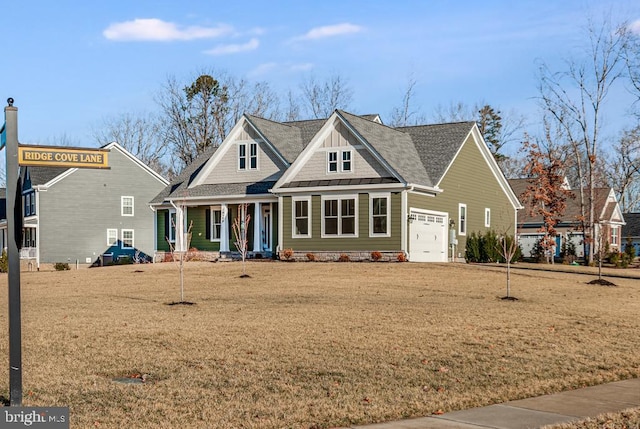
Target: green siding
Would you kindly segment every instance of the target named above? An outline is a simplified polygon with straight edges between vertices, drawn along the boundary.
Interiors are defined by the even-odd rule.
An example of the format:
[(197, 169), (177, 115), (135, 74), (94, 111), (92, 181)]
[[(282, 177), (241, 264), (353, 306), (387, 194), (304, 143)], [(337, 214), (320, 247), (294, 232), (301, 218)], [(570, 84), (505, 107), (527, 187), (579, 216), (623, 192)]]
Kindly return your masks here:
[[(456, 222), (456, 232), (458, 228), (458, 203), (467, 204), (467, 236), (457, 234), (458, 244), (456, 253), (463, 257), (467, 237), (473, 232), (485, 231), (491, 229), (497, 231), (507, 231), (514, 234), (515, 210), (484, 159), (472, 136), (469, 136), (458, 156), (440, 184), (440, 188), (444, 190), (441, 194), (432, 197), (410, 192), (408, 196), (408, 208), (413, 207), (449, 213), (450, 218)], [(489, 208), (491, 212), (491, 226), (487, 229), (484, 224), (485, 214), (485, 208)]]
[(205, 251), (218, 251), (220, 247), (218, 242), (213, 242), (206, 237), (206, 210), (208, 207), (191, 207), (187, 208), (187, 226), (192, 221), (191, 240), (190, 247)]
[(157, 229), (157, 250), (162, 251), (170, 251), (169, 245), (166, 239), (165, 228), (165, 218), (168, 214), (168, 210), (156, 210), (157, 225), (156, 223)]
[(372, 251), (376, 250), (383, 251), (395, 251), (401, 249), (401, 193), (392, 193), (390, 201), (391, 207), (391, 237), (369, 237), (369, 195), (365, 193), (359, 193), (357, 202), (358, 210), (358, 238), (321, 238), (322, 212), (320, 195), (312, 195), (311, 210), (311, 238), (292, 238), (292, 200), (290, 196), (284, 197), (282, 210), (283, 228), (283, 239), (282, 248), (292, 248), (299, 251)]

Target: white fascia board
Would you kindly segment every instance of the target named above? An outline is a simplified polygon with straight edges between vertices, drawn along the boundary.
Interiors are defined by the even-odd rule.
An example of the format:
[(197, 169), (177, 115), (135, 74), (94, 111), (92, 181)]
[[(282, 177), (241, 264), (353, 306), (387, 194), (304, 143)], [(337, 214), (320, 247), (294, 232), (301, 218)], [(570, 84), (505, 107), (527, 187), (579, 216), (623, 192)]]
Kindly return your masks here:
[(438, 187), (456, 160), (468, 139), (471, 136), (486, 163), (489, 167), (501, 188), (509, 200), (516, 211), (524, 208), (511, 188), (485, 142), (478, 128), (477, 124), (474, 123), (469, 133), (465, 136), (456, 153), (447, 167), (440, 180), (435, 186)]
[(302, 167), (306, 164), (313, 154), (316, 148), (322, 140), (320, 137), (326, 135), (332, 127), (333, 123), (338, 114), (335, 112), (327, 119), (325, 123), (299, 155), (297, 158), (274, 185), (273, 189), (279, 188), (286, 183), (300, 171)]
[(63, 172), (59, 175), (52, 179), (48, 182), (42, 185), (37, 185), (45, 189), (50, 187), (54, 185), (60, 181), (74, 173), (79, 169), (77, 168), (69, 168)]
[(233, 142), (238, 134), (242, 131), (244, 123), (248, 120), (243, 116), (232, 129), (211, 157), (206, 162), (204, 166), (194, 179), (188, 186), (188, 190), (202, 184), (204, 181), (212, 172), (223, 157), (233, 145)]
[(429, 193), (433, 193), (435, 194), (444, 192), (444, 190), (436, 186), (437, 187), (432, 187), (416, 184), (408, 184), (407, 186), (411, 192), (413, 190), (420, 191)]
[(252, 129), (259, 135), (261, 139), (270, 149), (273, 154), (282, 162), (284, 166), (289, 167), (290, 165), (288, 161), (284, 159), (280, 152), (276, 149), (272, 143), (266, 138), (259, 128), (255, 126), (251, 120), (247, 117), (245, 117), (247, 122)]
[(149, 174), (156, 179), (166, 186), (169, 184), (169, 181), (153, 170), (148, 166), (118, 143), (114, 141), (103, 147), (110, 150), (115, 149), (119, 151)]
[(196, 206), (203, 205), (203, 202), (211, 201), (215, 204), (219, 204), (221, 202), (229, 202), (230, 200), (242, 202), (276, 202), (278, 198), (270, 194), (255, 194), (251, 195), (243, 194), (238, 194), (236, 195), (224, 195), (213, 197), (209, 196), (182, 198), (177, 198), (165, 199), (171, 204), (177, 204), (191, 206)]

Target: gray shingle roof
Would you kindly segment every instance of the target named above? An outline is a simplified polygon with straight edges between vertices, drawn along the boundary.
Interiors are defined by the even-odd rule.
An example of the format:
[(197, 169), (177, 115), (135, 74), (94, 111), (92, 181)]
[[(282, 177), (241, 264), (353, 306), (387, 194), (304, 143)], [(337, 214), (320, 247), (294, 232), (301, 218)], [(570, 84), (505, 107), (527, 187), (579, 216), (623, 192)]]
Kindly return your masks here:
[(434, 185), (429, 175), (409, 134), (343, 111), (338, 111), (341, 116), (366, 140), (407, 183), (411, 183), (430, 186)]
[(397, 130), (409, 135), (430, 178), (434, 181), (434, 185), (440, 182), (447, 168), (462, 145), (475, 123), (473, 122), (459, 122), (451, 123), (403, 127), (396, 128)]
[(623, 216), (626, 223), (622, 229), (622, 237), (640, 237), (640, 213), (624, 213)]
[(247, 118), (260, 132), (278, 151), (290, 165), (294, 161), (303, 149), (306, 143), (302, 137), (301, 129), (293, 125), (284, 123), (280, 123), (249, 115), (245, 115)]
[(23, 170), (26, 174), (26, 169), (29, 169), (29, 174), (31, 181), (32, 186), (43, 185), (47, 183), (56, 177), (70, 169), (69, 168), (63, 167), (39, 167), (29, 166)]

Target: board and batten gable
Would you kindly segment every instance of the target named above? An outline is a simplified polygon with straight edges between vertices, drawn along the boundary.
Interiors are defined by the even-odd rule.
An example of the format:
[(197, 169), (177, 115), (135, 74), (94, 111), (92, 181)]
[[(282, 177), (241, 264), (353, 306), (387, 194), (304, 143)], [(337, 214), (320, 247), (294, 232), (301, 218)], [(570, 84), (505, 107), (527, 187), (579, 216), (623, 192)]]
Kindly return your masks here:
[[(344, 250), (355, 251), (399, 251), (401, 247), (402, 198), (400, 192), (390, 192), (390, 225), (391, 233), (387, 237), (370, 236), (370, 193), (361, 191), (349, 195), (357, 195), (357, 237), (338, 237), (322, 238), (322, 195), (311, 195), (311, 236), (306, 238), (293, 238), (293, 205), (291, 196), (285, 196), (281, 198), (282, 204), (280, 208), (282, 219), (282, 248), (290, 248), (296, 251), (340, 251)], [(325, 194), (326, 198), (345, 196), (344, 192), (339, 194)], [(372, 192), (372, 194), (378, 196), (380, 192)], [(296, 194), (296, 198), (304, 197)]]
[[(364, 147), (340, 120), (336, 119), (332, 128), (310, 155), (301, 169), (295, 175), (288, 180), (293, 181), (301, 181), (331, 179), (349, 179), (368, 178), (389, 177), (390, 175), (386, 168), (376, 160), (368, 149)], [(337, 152), (337, 159), (338, 167), (336, 172), (328, 172), (328, 152)], [(351, 171), (342, 171), (341, 167), (343, 150), (351, 152)]]
[[(479, 147), (472, 134), (470, 132), (452, 163), (441, 179), (437, 186), (444, 191), (434, 198), (429, 196), (409, 191), (407, 199), (408, 206), (449, 213), (449, 218), (455, 222), (456, 236), (458, 243), (456, 250), (456, 257), (464, 257), (466, 238), (473, 232), (484, 232), (490, 230), (515, 234), (515, 223), (516, 209), (485, 159)], [(459, 210), (460, 204), (466, 205), (467, 226), (465, 236), (460, 234)], [(489, 226), (486, 226), (486, 209), (489, 209)]]
[[(268, 144), (264, 142), (252, 127), (246, 123), (230, 140), (224, 142), (215, 155), (214, 164), (209, 171), (209, 175), (197, 184), (213, 184), (256, 182), (265, 181), (275, 181), (280, 177), (287, 167)], [(250, 143), (257, 143), (257, 168), (253, 169), (249, 168), (239, 169), (239, 144), (246, 144), (247, 162), (249, 157), (249, 147)]]
[[(152, 256), (154, 252), (154, 213), (149, 206), (149, 202), (168, 184), (150, 172), (138, 162), (117, 148), (112, 147), (109, 156), (109, 169), (100, 170), (88, 169), (77, 169), (54, 183), (46, 189), (38, 192), (37, 212), (39, 225), (40, 262), (51, 263), (60, 262), (85, 263), (89, 258), (93, 262), (111, 248), (107, 243), (107, 229), (116, 229), (120, 247), (122, 236), (122, 230), (134, 230), (134, 248)], [(122, 196), (134, 197), (133, 216), (122, 216)]]

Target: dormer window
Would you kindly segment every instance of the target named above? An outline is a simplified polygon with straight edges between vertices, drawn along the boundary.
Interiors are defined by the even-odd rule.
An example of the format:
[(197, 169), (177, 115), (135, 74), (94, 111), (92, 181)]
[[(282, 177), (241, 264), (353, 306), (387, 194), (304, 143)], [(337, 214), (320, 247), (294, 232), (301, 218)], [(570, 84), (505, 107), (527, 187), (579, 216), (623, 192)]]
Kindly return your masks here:
[(250, 143), (238, 143), (238, 170), (245, 170), (250, 169), (254, 170), (257, 169), (258, 157), (258, 147), (257, 143), (254, 142)]

